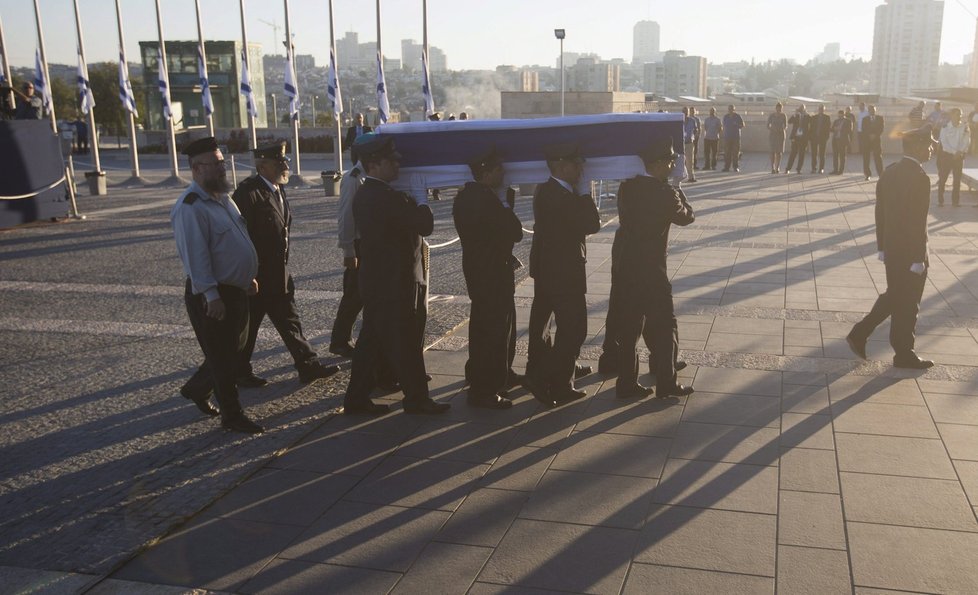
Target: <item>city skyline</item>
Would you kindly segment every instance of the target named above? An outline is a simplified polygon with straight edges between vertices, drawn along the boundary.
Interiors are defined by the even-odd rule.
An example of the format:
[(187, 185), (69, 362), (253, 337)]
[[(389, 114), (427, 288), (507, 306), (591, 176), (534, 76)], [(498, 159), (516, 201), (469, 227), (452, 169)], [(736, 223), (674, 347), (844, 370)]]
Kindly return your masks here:
[[(729, 2), (710, 1), (698, 4), (698, 10), (683, 14), (668, 3), (643, 0), (606, 0), (597, 14), (591, 2), (546, 0), (530, 3), (507, 0), (469, 5), (463, 10), (453, 9), (459, 4), (428, 0), (429, 43), (445, 51), (452, 69), (492, 69), (499, 65), (551, 65), (560, 51), (552, 29), (566, 28), (565, 52), (596, 53), (604, 59), (620, 58), (632, 60), (632, 29), (639, 20), (654, 20), (661, 26), (660, 50), (678, 49), (706, 57), (711, 63), (792, 59), (802, 64), (820, 54), (827, 42), (840, 42), (842, 59), (871, 59), (875, 10), (884, 0), (823, 0), (818, 11), (806, 10), (804, 25), (796, 26), (793, 12), (773, 0), (756, 0), (749, 11)], [(328, 54), (328, 4), (323, 0), (291, 0), (290, 7), (297, 54), (312, 54), (318, 64), (326, 64)], [(80, 0), (88, 62), (115, 61), (117, 54), (114, 0)], [(40, 0), (48, 62), (72, 64), (77, 60), (72, 0)], [(977, 1), (945, 2), (940, 62), (959, 63), (974, 47)], [(0, 0), (1, 12), (11, 66), (32, 66), (36, 44), (33, 9), (22, 0)], [(421, 2), (417, 0), (387, 0), (382, 2), (383, 50), (387, 57), (400, 58), (402, 39), (422, 39)], [(284, 39), (284, 13), (281, 1), (259, 3), (247, 0), (249, 42), (261, 43), (265, 54), (281, 54), (281, 43), (274, 44), (273, 27), (261, 21), (273, 22), (279, 26), (278, 39)], [(138, 42), (156, 39), (155, 0), (122, 0), (127, 53), (131, 61), (137, 54)], [(238, 0), (202, 0), (205, 37), (210, 40), (240, 39)], [(354, 1), (334, 0), (336, 37), (355, 30), (363, 41), (376, 41), (374, 2), (353, 11)], [(193, 0), (161, 0), (164, 16), (164, 35), (169, 40), (196, 40)], [(771, 28), (772, 17), (783, 15), (783, 24)]]

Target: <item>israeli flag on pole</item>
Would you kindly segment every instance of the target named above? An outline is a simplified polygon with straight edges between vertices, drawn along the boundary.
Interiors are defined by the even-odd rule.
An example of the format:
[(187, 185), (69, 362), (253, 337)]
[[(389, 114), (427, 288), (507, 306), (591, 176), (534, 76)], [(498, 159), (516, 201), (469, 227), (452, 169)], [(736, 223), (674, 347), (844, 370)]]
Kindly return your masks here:
[(435, 112), (433, 97), (430, 81), (429, 69), (428, 64), (427, 51), (422, 51), (422, 73), (423, 79), (422, 84), (422, 88), (425, 110), (425, 115), (429, 116)]
[(171, 102), (168, 84), (168, 78), (166, 65), (164, 61), (161, 46), (158, 50), (158, 85), (161, 96), (163, 111), (163, 119), (168, 120), (172, 119)]
[(258, 113), (254, 98), (250, 80), (249, 69), (247, 61), (247, 51), (242, 49), (241, 56), (242, 67), (240, 83), (240, 89), (246, 100), (246, 108), (249, 114), (253, 117), (257, 117)]
[(119, 66), (119, 96), (124, 108), (138, 118), (138, 115), (134, 94), (129, 80), (128, 69), (124, 59), (124, 55), (120, 51)]
[(94, 97), (88, 77), (87, 65), (84, 62), (80, 53), (79, 54), (77, 81), (79, 96), (79, 100), (80, 110), (82, 114), (87, 114), (95, 105)]
[(299, 120), (299, 98), (295, 81), (296, 77), (293, 65), (291, 52), (287, 50), (284, 89), (285, 93), (289, 100), (289, 113), (292, 120)]
[(213, 114), (213, 104), (205, 62), (203, 58), (203, 54), (200, 46), (198, 46), (197, 51), (198, 71), (200, 84), (202, 91), (202, 99), (205, 115), (209, 116)]
[(38, 48), (35, 53), (35, 70), (33, 83), (36, 91), (42, 97), (43, 101), (44, 110), (49, 112), (52, 101), (52, 97), (50, 88), (46, 81), (40, 55), (40, 51)]
[(384, 73), (382, 59), (382, 55), (380, 51), (377, 52), (377, 88), (376, 86), (378, 105), (379, 118), (381, 124), (387, 123), (389, 118), (390, 110)]
[(326, 94), (329, 95), (329, 100), (333, 102), (333, 114), (338, 120), (343, 111), (343, 96), (340, 92), (340, 82), (339, 73), (336, 72), (336, 51), (332, 48), (329, 49), (329, 71), (326, 75)]

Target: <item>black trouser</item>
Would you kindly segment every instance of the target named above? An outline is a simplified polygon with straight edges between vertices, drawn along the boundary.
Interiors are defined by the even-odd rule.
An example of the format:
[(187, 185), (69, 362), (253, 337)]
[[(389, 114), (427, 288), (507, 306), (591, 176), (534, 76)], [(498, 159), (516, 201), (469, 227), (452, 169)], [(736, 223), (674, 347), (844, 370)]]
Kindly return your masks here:
[(846, 166), (846, 158), (848, 150), (848, 143), (843, 139), (834, 139), (832, 144), (833, 150), (834, 172), (843, 173)]
[(827, 139), (823, 140), (813, 140), (810, 141), (811, 145), (811, 158), (812, 172), (814, 173), (820, 170), (824, 170), (826, 146), (827, 144)]
[(205, 358), (204, 362), (183, 387), (183, 393), (194, 398), (204, 398), (213, 389), (223, 417), (231, 416), (241, 412), (235, 380), (239, 359), (246, 342), (249, 323), (249, 302), (245, 290), (226, 285), (218, 285), (218, 291), (225, 308), (224, 320), (218, 320), (206, 315), (205, 309), (206, 299), (204, 294), (193, 294), (191, 282), (188, 277), (185, 292), (185, 302), (189, 318)]
[[(619, 355), (619, 313), (621, 309), (621, 296), (622, 290), (620, 284), (615, 282), (616, 273), (612, 271), (612, 283), (609, 298), (608, 312), (606, 316), (605, 335), (602, 345), (602, 354), (599, 359), (617, 367), (617, 362)], [(649, 326), (644, 326), (642, 333), (643, 340), (649, 352), (650, 367), (654, 360), (654, 347)]]
[(939, 149), (937, 157), (938, 175), (938, 193), (939, 203), (943, 204), (946, 184), (948, 177), (953, 174), (952, 183), (952, 204), (958, 205), (960, 201), (960, 195), (961, 181), (963, 169), (963, 156), (959, 158), (952, 154)]
[(724, 170), (729, 170), (731, 166), (731, 163), (734, 168), (739, 168), (739, 161), (741, 140), (738, 136), (737, 138), (729, 138), (724, 140), (725, 164)]
[(616, 387), (626, 388), (636, 384), (638, 372), (638, 363), (636, 348), (638, 338), (643, 335), (650, 350), (650, 360), (654, 361), (657, 395), (668, 395), (677, 384), (675, 365), (678, 357), (678, 322), (675, 316), (670, 284), (651, 291), (624, 291), (620, 304), (618, 319), (619, 348), (618, 357), (618, 378)]
[(875, 164), (877, 172), (877, 176), (881, 175), (883, 168), (883, 162), (881, 154), (881, 144), (879, 139), (874, 140), (870, 139), (864, 134), (860, 139), (860, 147), (862, 151), (864, 174), (867, 178), (871, 176), (870, 162), (872, 158)]
[(787, 166), (786, 171), (790, 171), (797, 157), (797, 171), (800, 171), (804, 165), (805, 158), (808, 141), (801, 138), (792, 138), (791, 145), (791, 149)]
[(403, 391), (405, 404), (419, 404), (429, 399), (422, 345), (423, 317), (425, 294), (425, 286), (416, 284), (416, 294), (413, 303), (389, 301), (365, 302), (363, 312), (363, 325), (356, 346), (352, 362), (351, 378), (344, 401), (344, 406), (356, 406), (368, 400), (376, 384), (376, 375), (379, 362), (385, 361), (390, 363)]
[(914, 329), (919, 311), (919, 305), (926, 279), (926, 268), (924, 274), (917, 274), (910, 271), (911, 262), (894, 262), (889, 259), (885, 262), (886, 270), (887, 290), (879, 296), (869, 314), (853, 327), (852, 332), (855, 337), (864, 340), (870, 336), (876, 327), (889, 317), (891, 326), (889, 339), (897, 357), (907, 357), (912, 354), (915, 343)]
[[(348, 344), (351, 340), (353, 327), (357, 317), (363, 308), (363, 304), (359, 292), (359, 268), (345, 268), (343, 276), (343, 294), (340, 301), (331, 333), (330, 345), (335, 346)], [(359, 264), (359, 240), (354, 240), (354, 247), (356, 256)]]
[[(558, 390), (572, 387), (573, 383), (577, 357), (587, 335), (587, 307), (584, 293), (569, 293), (555, 292), (542, 289), (538, 285), (535, 289), (535, 293), (530, 312), (527, 373), (536, 380)], [(553, 316), (556, 328), (551, 344), (549, 328), (551, 316)]]
[(495, 395), (507, 387), (507, 380), (510, 368), (515, 355), (515, 303), (512, 295), (499, 294), (495, 295), (484, 295), (472, 294), (469, 327), (469, 358), (465, 365), (465, 376), (469, 383), (472, 394), (483, 396)]
[(720, 149), (720, 139), (712, 140), (705, 138), (703, 141), (703, 169), (716, 169), (717, 165), (717, 154)]
[(318, 361), (317, 355), (303, 334), (294, 296), (295, 288), (291, 274), (287, 281), (287, 291), (283, 294), (266, 294), (259, 289), (259, 293), (249, 298), (250, 322), (246, 344), (242, 352), (238, 371), (239, 375), (247, 375), (252, 373), (251, 361), (259, 329), (266, 315), (272, 322), (290, 353), (298, 370)]

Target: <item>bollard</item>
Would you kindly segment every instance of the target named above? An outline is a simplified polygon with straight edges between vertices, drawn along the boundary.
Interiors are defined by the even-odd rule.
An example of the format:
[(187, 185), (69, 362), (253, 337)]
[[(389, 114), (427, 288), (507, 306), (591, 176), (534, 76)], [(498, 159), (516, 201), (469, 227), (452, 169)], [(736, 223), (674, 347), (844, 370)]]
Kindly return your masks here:
[(342, 172), (339, 172), (331, 170), (321, 171), (321, 176), (324, 188), (325, 196), (328, 197), (338, 196), (340, 191), (340, 184), (342, 177)]

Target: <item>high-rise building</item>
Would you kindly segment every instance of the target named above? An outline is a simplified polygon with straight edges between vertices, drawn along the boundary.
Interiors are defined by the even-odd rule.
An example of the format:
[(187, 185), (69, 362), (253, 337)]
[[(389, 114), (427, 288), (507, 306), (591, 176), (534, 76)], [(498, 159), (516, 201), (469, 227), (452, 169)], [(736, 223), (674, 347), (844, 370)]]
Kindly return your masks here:
[(654, 21), (645, 20), (635, 23), (633, 30), (633, 64), (641, 64), (659, 61), (661, 55), (659, 50), (660, 44), (660, 28), (658, 23)]
[(942, 0), (886, 0), (886, 4), (876, 7), (873, 54), (873, 82), (879, 95), (890, 97), (899, 97), (913, 94), (915, 89), (935, 88), (938, 82), (939, 58), (944, 4)]
[(687, 56), (684, 50), (668, 50), (664, 55), (661, 62), (646, 63), (644, 67), (644, 90), (649, 92), (671, 97), (688, 96), (705, 97), (707, 93), (707, 62), (705, 57), (699, 56)]
[(969, 86), (978, 87), (978, 19), (976, 19), (976, 31), (974, 43), (974, 50), (971, 56), (969, 74)]
[(434, 46), (429, 46), (429, 66), (432, 72), (444, 72), (448, 70), (447, 65), (447, 58), (444, 51)]
[(832, 42), (825, 45), (824, 49), (815, 59), (816, 62), (820, 64), (834, 63), (840, 59), (840, 44), (837, 42)]
[(402, 68), (408, 72), (420, 72), (422, 64), (423, 45), (412, 39), (405, 39), (401, 41), (401, 60)]
[(616, 92), (620, 90), (620, 66), (616, 64), (602, 63), (593, 58), (581, 58), (568, 71), (568, 90), (574, 92)]

